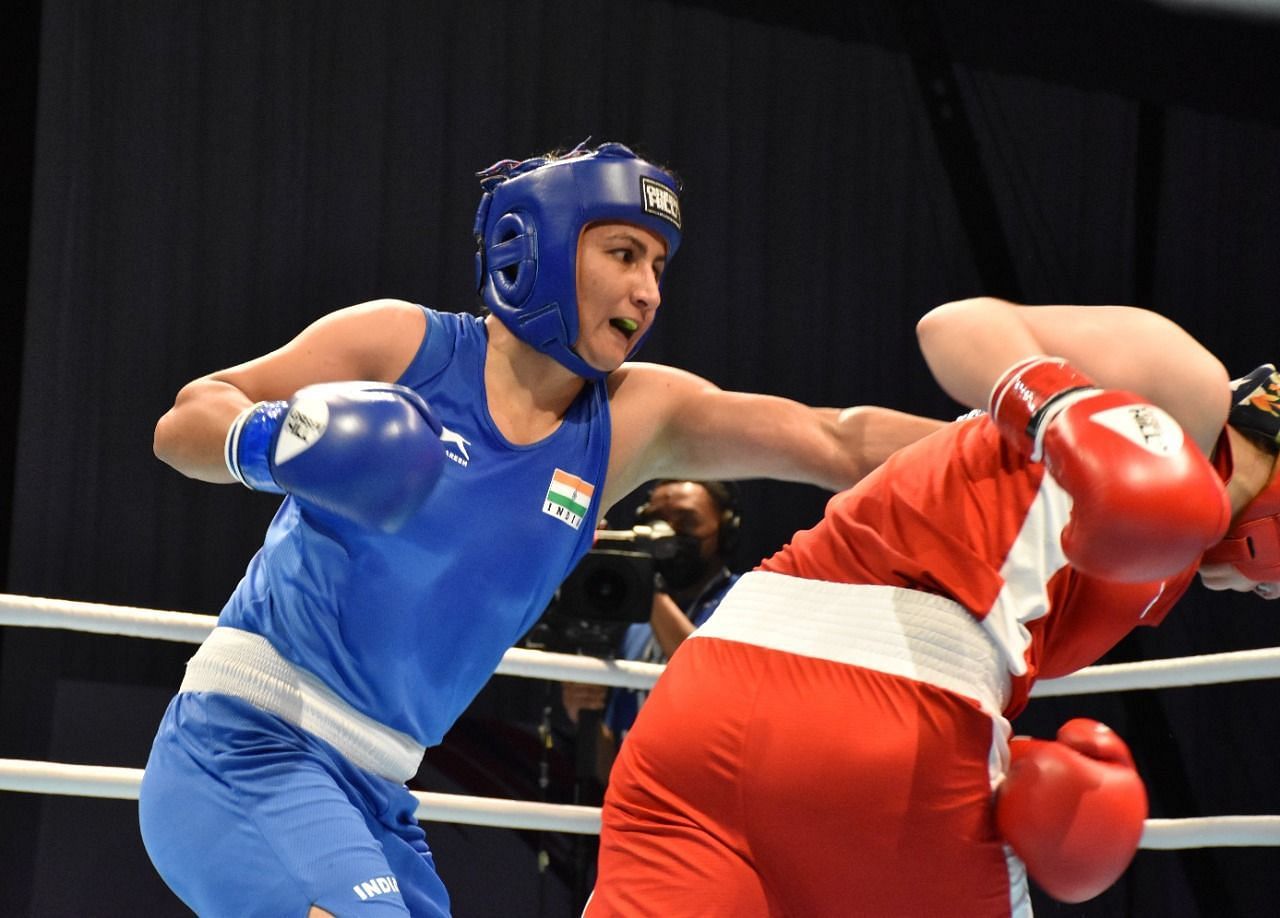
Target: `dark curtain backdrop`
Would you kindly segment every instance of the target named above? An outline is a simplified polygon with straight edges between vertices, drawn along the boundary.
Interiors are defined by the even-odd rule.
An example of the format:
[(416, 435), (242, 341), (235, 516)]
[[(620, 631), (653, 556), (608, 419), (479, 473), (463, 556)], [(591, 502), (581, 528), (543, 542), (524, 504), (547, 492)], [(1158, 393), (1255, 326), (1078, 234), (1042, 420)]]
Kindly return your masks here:
[[(332, 308), (389, 295), (457, 311), (474, 308), (471, 230), (479, 167), (585, 139), (623, 139), (682, 174), (687, 239), (668, 277), (661, 319), (642, 356), (693, 370), (728, 388), (774, 392), (823, 406), (874, 403), (944, 417), (955, 413), (916, 354), (913, 322), (932, 305), (988, 292), (1032, 302), (1141, 303), (1175, 318), (1240, 372), (1279, 356), (1280, 108), (1274, 97), (1280, 34), (1271, 22), (1191, 15), (1167, 4), (916, 1), (840, 5), (638, 2), (211, 2), (46, 0), (40, 14), (38, 67), (30, 57), (35, 112), (18, 143), (32, 149), (29, 261), (11, 271), (9, 299), (24, 306), (6, 320), (12, 439), (7, 591), (215, 614), (257, 546), (275, 503), (271, 497), (187, 481), (151, 457), (151, 428), (187, 379), (266, 352)], [(0, 755), (139, 767), (190, 646), (8, 628), (0, 632)], [(1036, 702), (1015, 727), (1044, 736), (1075, 714), (1103, 717), (1129, 738), (1151, 789), (1153, 817), (1280, 813), (1274, 766), (1280, 742), (1274, 681)], [(133, 803), (0, 794), (0, 912), (22, 914), (185, 914), (154, 876), (138, 841)], [(1041, 915), (1225, 916), (1271, 914), (1277, 848), (1140, 853), (1125, 880), (1093, 903), (1070, 908), (1037, 898)], [(512, 831), (427, 825), (459, 915), (570, 915), (575, 892), (571, 846)], [(520, 718), (541, 704), (536, 685), (497, 681), (431, 761), (425, 780), (435, 789), (536, 796), (537, 746)], [(1280, 645), (1275, 608), (1195, 588), (1163, 628), (1125, 641), (1115, 661)], [(744, 566), (818, 519), (826, 494), (800, 485), (754, 482), (743, 485)], [(545, 874), (536, 865), (540, 843), (554, 854)]]

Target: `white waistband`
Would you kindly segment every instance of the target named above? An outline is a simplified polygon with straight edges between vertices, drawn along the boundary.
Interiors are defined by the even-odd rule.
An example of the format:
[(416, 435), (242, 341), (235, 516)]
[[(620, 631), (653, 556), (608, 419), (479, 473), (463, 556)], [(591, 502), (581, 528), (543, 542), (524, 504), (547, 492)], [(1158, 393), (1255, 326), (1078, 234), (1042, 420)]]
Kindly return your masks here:
[(960, 604), (940, 596), (890, 586), (836, 583), (798, 578), (771, 572), (755, 571), (743, 575), (694, 637), (712, 637), (885, 672), (927, 683), (975, 699), (988, 713), (999, 715), (1010, 697), (1010, 678), (998, 649), (979, 621)]
[(403, 784), (416, 773), (426, 749), (410, 736), (386, 726), (354, 709), (314, 676), (285, 659), (261, 635), (220, 625), (213, 630), (187, 665), (180, 692), (210, 692), (234, 696), (275, 715), (329, 743), (357, 767)]

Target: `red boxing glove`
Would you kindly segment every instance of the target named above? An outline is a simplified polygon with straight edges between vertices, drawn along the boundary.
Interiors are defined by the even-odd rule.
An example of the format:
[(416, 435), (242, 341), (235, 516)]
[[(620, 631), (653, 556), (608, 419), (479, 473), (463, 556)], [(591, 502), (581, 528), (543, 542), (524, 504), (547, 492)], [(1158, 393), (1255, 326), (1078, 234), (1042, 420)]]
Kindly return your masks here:
[(1220, 540), (1230, 520), (1230, 504), (1219, 476), (1170, 415), (1132, 393), (1094, 388), (1090, 380), (1059, 359), (1040, 357), (1017, 364), (1004, 373), (993, 389), (989, 413), (1004, 437), (1036, 461), (1043, 460), (1050, 475), (1073, 499), (1071, 517), (1061, 535), (1061, 547), (1072, 566), (1083, 573), (1118, 582), (1146, 582), (1167, 578), (1197, 563), (1204, 550)]
[(1048, 894), (1061, 902), (1076, 903), (1092, 898), (1111, 886), (1129, 866), (1139, 844), (1148, 810), (1144, 784), (1135, 769), (1128, 747), (1109, 727), (1089, 719), (1074, 719), (1059, 729), (1057, 742), (1018, 737), (1010, 741), (1011, 765), (995, 796), (995, 816), (998, 829), (1017, 855), (1023, 860), (1032, 879)]

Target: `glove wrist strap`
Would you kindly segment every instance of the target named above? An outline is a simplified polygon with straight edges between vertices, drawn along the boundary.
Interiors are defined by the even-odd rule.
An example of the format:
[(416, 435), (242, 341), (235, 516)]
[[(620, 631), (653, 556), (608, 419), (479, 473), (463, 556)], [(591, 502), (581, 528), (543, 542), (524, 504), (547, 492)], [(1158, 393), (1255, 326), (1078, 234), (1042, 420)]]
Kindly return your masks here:
[(263, 401), (250, 406), (239, 414), (228, 430), (224, 446), (224, 460), (231, 475), (243, 485), (253, 490), (281, 494), (286, 493), (276, 482), (270, 469), (270, 454), (276, 435), (281, 427), (288, 405), (285, 401)]
[(1037, 462), (1042, 459), (1045, 434), (1053, 420), (1062, 412), (1077, 402), (1089, 397), (1101, 390), (1090, 386), (1077, 386), (1062, 391), (1054, 395), (1036, 410), (1029, 420), (1026, 430), (1027, 435), (1032, 438), (1031, 460)]
[(991, 416), (1005, 437), (1021, 449), (1030, 449), (1032, 461), (1039, 461), (1044, 431), (1056, 415), (1073, 403), (1096, 389), (1092, 381), (1060, 358), (1038, 356), (1021, 361), (1004, 372), (994, 385), (989, 401)]

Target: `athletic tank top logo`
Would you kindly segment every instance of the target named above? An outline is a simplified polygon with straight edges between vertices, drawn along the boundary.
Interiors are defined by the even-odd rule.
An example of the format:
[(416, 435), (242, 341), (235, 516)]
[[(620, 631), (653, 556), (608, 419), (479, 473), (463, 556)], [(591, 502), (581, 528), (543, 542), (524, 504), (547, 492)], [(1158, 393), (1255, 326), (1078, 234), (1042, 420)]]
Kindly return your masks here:
[(444, 451), (446, 456), (453, 461), (463, 467), (467, 467), (470, 461), (469, 452), (467, 448), (470, 444), (462, 435), (442, 425), (442, 431), (440, 438), (445, 447)]
[(573, 474), (556, 468), (551, 479), (544, 501), (543, 512), (556, 518), (577, 530), (586, 516), (594, 490), (594, 485)]

